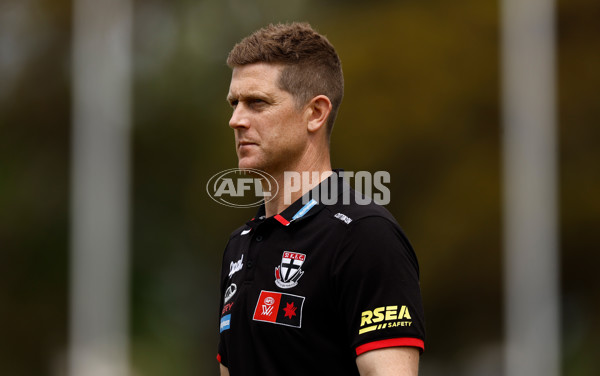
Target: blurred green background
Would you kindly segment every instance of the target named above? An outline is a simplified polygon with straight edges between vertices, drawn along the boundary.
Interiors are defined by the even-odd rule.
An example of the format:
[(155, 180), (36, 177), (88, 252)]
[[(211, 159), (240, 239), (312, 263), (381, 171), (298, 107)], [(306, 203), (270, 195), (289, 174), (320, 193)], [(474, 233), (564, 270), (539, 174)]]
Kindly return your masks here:
[[(391, 172), (391, 202), (388, 206), (412, 240), (420, 261), (428, 337), (421, 365), (422, 375), (499, 375), (502, 362), (502, 268), (499, 29), (499, 3), (492, 1), (470, 0), (444, 1), (256, 0), (137, 0), (135, 6), (132, 155), (131, 356), (134, 375), (213, 375), (217, 373), (218, 274), (222, 252), (230, 232), (255, 214), (253, 209), (233, 209), (218, 205), (207, 196), (204, 185), (216, 172), (237, 166), (231, 129), (226, 125), (231, 111), (225, 100), (231, 74), (223, 61), (235, 42), (268, 22), (307, 21), (331, 40), (341, 57), (346, 81), (345, 97), (332, 137), (333, 166), (340, 169)], [(0, 5), (0, 375), (64, 375), (66, 364), (69, 280), (69, 186), (71, 114), (71, 2), (66, 0), (1, 0)], [(560, 144), (560, 216), (563, 375), (600, 375), (600, 294), (598, 233), (600, 214), (600, 152), (600, 27), (600, 3), (596, 0), (559, 0), (558, 4), (558, 112)]]

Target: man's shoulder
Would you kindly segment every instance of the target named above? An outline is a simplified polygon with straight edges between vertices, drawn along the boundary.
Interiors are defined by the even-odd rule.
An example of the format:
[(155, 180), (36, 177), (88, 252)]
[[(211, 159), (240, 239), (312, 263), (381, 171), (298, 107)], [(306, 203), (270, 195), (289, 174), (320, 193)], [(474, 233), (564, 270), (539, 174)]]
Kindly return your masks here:
[(363, 196), (360, 192), (350, 189), (348, 195), (340, 196), (338, 201), (331, 205), (326, 205), (326, 210), (332, 217), (341, 221), (347, 225), (355, 224), (370, 219), (369, 222), (383, 220), (397, 226), (399, 225), (393, 215), (383, 206), (377, 203), (371, 198)]
[(250, 227), (246, 224), (244, 224), (242, 225), (230, 233), (229, 240), (241, 235), (243, 232), (248, 230), (249, 228)]

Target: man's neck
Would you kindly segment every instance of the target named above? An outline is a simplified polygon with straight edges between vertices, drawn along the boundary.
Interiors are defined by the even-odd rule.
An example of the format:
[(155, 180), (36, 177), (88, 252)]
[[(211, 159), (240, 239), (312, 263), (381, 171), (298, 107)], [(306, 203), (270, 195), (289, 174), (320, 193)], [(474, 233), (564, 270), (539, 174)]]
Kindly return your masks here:
[(279, 186), (279, 190), (276, 196), (265, 204), (265, 212), (266, 217), (270, 217), (280, 213), (309, 191), (315, 187), (332, 174), (331, 165), (328, 159), (327, 161), (319, 165), (310, 166), (306, 168), (296, 169), (289, 171), (283, 171), (276, 174), (272, 174)]

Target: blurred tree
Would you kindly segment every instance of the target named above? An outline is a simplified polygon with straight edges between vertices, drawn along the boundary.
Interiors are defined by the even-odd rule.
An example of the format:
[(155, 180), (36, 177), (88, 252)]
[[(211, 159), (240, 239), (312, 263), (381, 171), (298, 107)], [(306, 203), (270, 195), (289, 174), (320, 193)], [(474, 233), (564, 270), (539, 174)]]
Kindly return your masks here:
[(60, 364), (66, 338), (68, 259), (68, 205), (69, 96), (68, 57), (70, 24), (69, 20), (70, 4), (66, 1), (42, 2), (36, 4), (32, 2), (4, 1), (0, 6), (0, 255), (0, 317), (3, 329), (0, 344), (0, 373), (7, 375), (42, 375), (52, 373)]
[(587, 0), (558, 1), (558, 37), (559, 45), (558, 68), (558, 81), (559, 91), (558, 106), (560, 129), (561, 222), (563, 290), (563, 344), (565, 375), (597, 375), (600, 371), (600, 362), (592, 349), (599, 348), (600, 318), (600, 280), (595, 277), (599, 259), (596, 235), (600, 222), (600, 199), (597, 193), (600, 186), (600, 170), (596, 164), (600, 159), (600, 148), (596, 145), (600, 137), (600, 72), (597, 68), (600, 64), (600, 30), (597, 26), (597, 21), (600, 16), (600, 3)]

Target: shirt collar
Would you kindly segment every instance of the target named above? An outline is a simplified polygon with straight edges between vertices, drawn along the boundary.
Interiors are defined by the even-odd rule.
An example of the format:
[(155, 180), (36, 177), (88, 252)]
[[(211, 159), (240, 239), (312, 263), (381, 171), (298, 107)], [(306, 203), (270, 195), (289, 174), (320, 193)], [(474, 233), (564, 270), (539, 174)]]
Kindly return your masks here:
[[(346, 190), (351, 188), (343, 179), (343, 170), (339, 169), (335, 169), (332, 174), (317, 186), (308, 192), (285, 209), (280, 213), (271, 217), (282, 225), (287, 226), (294, 222), (313, 216), (326, 206), (320, 199), (323, 195), (319, 192), (324, 188), (331, 190), (332, 185), (336, 183), (338, 188), (337, 195), (339, 201), (339, 196)], [(264, 202), (259, 208), (254, 218), (248, 222), (249, 225), (256, 220), (261, 220), (265, 219), (265, 206)], [(329, 194), (324, 197), (332, 196)]]

